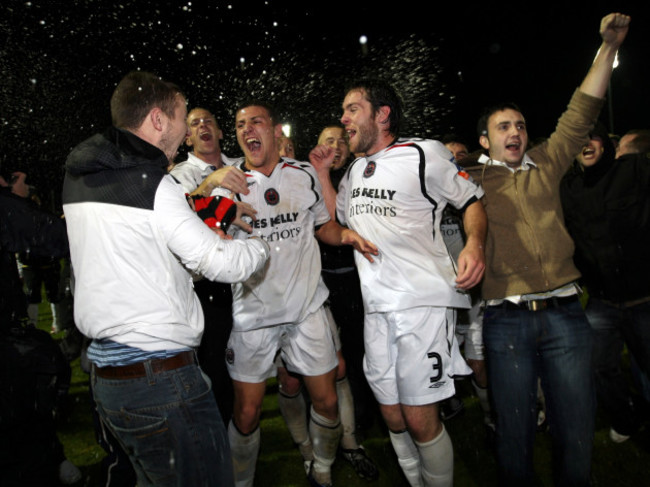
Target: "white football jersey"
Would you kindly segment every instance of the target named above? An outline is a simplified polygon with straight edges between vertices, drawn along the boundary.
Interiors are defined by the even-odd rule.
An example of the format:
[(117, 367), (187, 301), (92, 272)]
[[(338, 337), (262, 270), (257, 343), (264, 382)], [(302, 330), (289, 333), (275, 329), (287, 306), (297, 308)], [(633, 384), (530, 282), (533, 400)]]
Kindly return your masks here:
[[(329, 221), (330, 217), (322, 197), (320, 184), (315, 172), (310, 164), (283, 158), (269, 177), (257, 171), (246, 171), (242, 160), (236, 164), (248, 177), (250, 191), (248, 195), (239, 194), (237, 198), (252, 205), (257, 211), (256, 220), (253, 224), (253, 235), (263, 238), (270, 245), (271, 255), (264, 269), (244, 282), (233, 285), (233, 326), (235, 330), (244, 331), (287, 323), (300, 323), (309, 314), (315, 312), (326, 300), (329, 293), (320, 276), (321, 272), (320, 251), (314, 234), (315, 228)], [(248, 238), (249, 234), (240, 230), (235, 233), (235, 238)]]
[(436, 306), (469, 308), (469, 296), (454, 289), (456, 274), (440, 230), (443, 210), (448, 202), (460, 209), (483, 196), (483, 191), (465, 172), (453, 163), (451, 154), (439, 141), (419, 139), (399, 139), (394, 144), (371, 156), (360, 158), (353, 162), (340, 184), (337, 200), (337, 218), (376, 245), (380, 251), (372, 264), (355, 251), (355, 257), (360, 276), (366, 312), (388, 312), (420, 306)]

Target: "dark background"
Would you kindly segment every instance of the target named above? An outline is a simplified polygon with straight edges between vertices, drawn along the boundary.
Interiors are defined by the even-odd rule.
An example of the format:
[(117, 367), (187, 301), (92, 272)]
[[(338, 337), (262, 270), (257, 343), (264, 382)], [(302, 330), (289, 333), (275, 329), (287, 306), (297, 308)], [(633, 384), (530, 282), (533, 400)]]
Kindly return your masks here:
[[(383, 76), (397, 87), (405, 101), (407, 120), (404, 135), (436, 138), (448, 132), (459, 132), (476, 149), (475, 122), (482, 107), (497, 101), (518, 102), (527, 120), (531, 138), (549, 135), (569, 99), (589, 68), (600, 42), (598, 31), (600, 19), (613, 10), (633, 15), (630, 33), (619, 53), (621, 65), (615, 70), (611, 85), (614, 131), (620, 134), (632, 128), (649, 128), (650, 99), (648, 95), (650, 32), (648, 2), (577, 2), (549, 3), (497, 2), (472, 3), (396, 2), (389, 8), (378, 7), (378, 2), (338, 2), (238, 1), (126, 0), (115, 3), (94, 0), (42, 1), (4, 1), (0, 10), (0, 172), (4, 175), (18, 168), (26, 171), (48, 205), (57, 210), (65, 159), (72, 147), (110, 124), (109, 99), (116, 84), (130, 69), (148, 70), (180, 85), (187, 95), (190, 107), (203, 106), (216, 113), (225, 133), (224, 150), (230, 156), (240, 155), (233, 133), (233, 114), (237, 101), (253, 96), (272, 100), (293, 128), (300, 158), (305, 158), (323, 126), (338, 120), (346, 83), (360, 76)], [(606, 105), (600, 118), (609, 126), (611, 117)], [(369, 38), (364, 50), (357, 41), (362, 34)]]

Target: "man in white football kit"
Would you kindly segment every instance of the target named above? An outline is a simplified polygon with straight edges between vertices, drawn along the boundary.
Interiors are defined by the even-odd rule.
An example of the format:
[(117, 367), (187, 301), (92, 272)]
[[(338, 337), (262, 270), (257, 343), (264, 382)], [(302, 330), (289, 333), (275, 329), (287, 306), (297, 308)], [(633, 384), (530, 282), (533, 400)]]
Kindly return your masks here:
[(302, 375), (312, 402), (310, 426), (314, 458), (309, 474), (312, 485), (331, 485), (330, 467), (334, 460), (340, 434), (335, 381), (337, 360), (334, 345), (323, 306), (328, 294), (320, 276), (321, 270), (319, 249), (314, 236), (332, 245), (352, 245), (371, 259), (370, 254), (377, 254), (376, 248), (352, 230), (344, 228), (331, 219), (321, 195), (320, 185), (313, 169), (309, 164), (280, 158), (276, 138), (281, 134), (281, 128), (271, 108), (259, 101), (241, 106), (236, 115), (236, 131), (239, 144), (245, 156), (237, 165), (247, 175), (250, 193), (237, 195), (239, 199), (253, 205), (258, 210), (252, 233), (264, 239), (272, 250), (267, 267), (253, 278), (233, 288), (233, 326), (226, 357), (235, 392), (234, 414), (228, 429), (237, 486), (252, 485), (260, 439), (259, 420), (267, 378), (275, 375), (274, 359), (279, 350), (288, 370)]
[[(465, 291), (480, 282), (484, 269), (485, 214), (481, 201), (483, 191), (449, 160), (449, 153), (440, 142), (420, 139), (397, 139), (401, 117), (401, 103), (393, 88), (380, 81), (364, 80), (349, 90), (344, 100), (342, 122), (349, 134), (351, 152), (366, 154), (353, 163), (340, 185), (337, 200), (337, 216), (340, 221), (376, 241), (381, 253), (371, 263), (355, 257), (360, 276), (364, 301), (366, 350), (364, 370), (378, 401), (400, 464), (411, 485), (453, 485), (453, 451), (450, 439), (438, 417), (438, 402), (454, 394), (453, 375), (468, 375), (471, 371), (461, 357), (454, 334), (455, 308), (469, 308), (470, 302)], [(457, 276), (440, 233), (441, 212), (448, 203), (461, 210), (468, 240), (458, 259)]]
[(221, 152), (220, 144), (223, 134), (213, 114), (206, 109), (198, 107), (191, 110), (187, 117), (187, 122), (189, 134), (185, 141), (186, 145), (192, 148), (186, 161), (178, 163), (170, 172), (182, 185), (188, 194), (209, 196), (214, 189), (221, 187), (236, 193), (246, 191), (246, 179), (242, 172), (232, 166), (233, 160)]

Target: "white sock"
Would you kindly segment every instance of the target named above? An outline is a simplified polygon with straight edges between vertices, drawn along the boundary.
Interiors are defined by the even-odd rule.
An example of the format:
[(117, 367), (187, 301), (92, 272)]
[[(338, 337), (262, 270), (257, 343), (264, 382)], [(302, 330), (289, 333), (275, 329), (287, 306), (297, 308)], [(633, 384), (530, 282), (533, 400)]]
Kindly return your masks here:
[(359, 448), (355, 435), (355, 416), (354, 403), (350, 384), (346, 376), (336, 381), (336, 385), (338, 400), (339, 413), (343, 431), (341, 441), (342, 448), (352, 450)]
[(453, 484), (453, 471), (454, 463), (452, 442), (443, 424), (442, 432), (435, 438), (425, 443), (414, 442), (417, 447), (420, 456), (422, 480), (425, 486), (438, 487), (451, 487)]
[(331, 483), (331, 475), (330, 470), (335, 458), (341, 435), (341, 426), (339, 418), (331, 420), (317, 413), (311, 406), (311, 415), (309, 427), (310, 435), (312, 439), (314, 460), (313, 465), (313, 472), (316, 479), (319, 483)]
[(301, 389), (297, 394), (290, 396), (286, 395), (281, 391), (278, 392), (278, 405), (293, 440), (298, 446), (301, 454), (304, 460), (309, 461), (313, 460), (313, 454), (311, 442), (307, 426), (307, 414), (305, 401)]
[(260, 445), (260, 431), (259, 424), (253, 432), (246, 435), (242, 434), (237, 428), (231, 420), (228, 427), (228, 434), (231, 450), (235, 482), (235, 487), (252, 487), (255, 473), (255, 469)]
[(57, 320), (56, 305), (52, 303), (50, 303), (51, 310), (52, 316), (52, 324), (51, 326), (54, 331), (60, 331), (59, 329), (59, 325)]
[(389, 430), (390, 439), (397, 456), (400, 465), (409, 483), (413, 487), (421, 487), (422, 485), (420, 470), (420, 459), (417, 447), (407, 430), (397, 433)]

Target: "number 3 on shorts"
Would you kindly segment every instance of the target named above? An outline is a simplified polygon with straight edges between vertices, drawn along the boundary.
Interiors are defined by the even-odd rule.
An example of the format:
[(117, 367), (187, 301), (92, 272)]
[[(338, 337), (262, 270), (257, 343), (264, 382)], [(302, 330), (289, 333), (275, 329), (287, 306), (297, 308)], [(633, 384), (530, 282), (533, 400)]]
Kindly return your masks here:
[(433, 372), (434, 370), (434, 375), (430, 377), (430, 383), (434, 383), (438, 382), (441, 378), (443, 373), (442, 360), (440, 354), (433, 352), (428, 352), (427, 357), (433, 361), (432, 366)]

